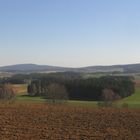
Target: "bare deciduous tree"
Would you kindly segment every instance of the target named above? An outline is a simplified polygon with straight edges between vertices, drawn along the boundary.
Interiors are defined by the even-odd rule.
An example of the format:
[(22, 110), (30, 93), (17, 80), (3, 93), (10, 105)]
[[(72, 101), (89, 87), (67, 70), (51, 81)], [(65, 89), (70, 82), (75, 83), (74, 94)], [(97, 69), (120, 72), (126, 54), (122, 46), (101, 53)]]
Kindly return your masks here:
[(102, 97), (101, 97), (103, 101), (113, 101), (121, 99), (119, 98), (121, 97), (117, 94), (111, 89), (104, 89), (102, 92)]
[(7, 85), (0, 85), (0, 100), (5, 101), (14, 99), (15, 95), (15, 94), (11, 86), (6, 84)]
[(111, 89), (107, 89), (107, 88), (102, 91), (102, 96), (101, 97), (102, 101), (105, 101), (103, 102), (99, 102), (98, 105), (100, 107), (112, 107), (113, 105), (113, 101), (119, 100), (121, 97), (117, 94)]
[(64, 101), (68, 100), (68, 94), (66, 89), (65, 86), (55, 83), (51, 84), (50, 84), (47, 88), (46, 98), (49, 99), (51, 99), (54, 104), (56, 101)]

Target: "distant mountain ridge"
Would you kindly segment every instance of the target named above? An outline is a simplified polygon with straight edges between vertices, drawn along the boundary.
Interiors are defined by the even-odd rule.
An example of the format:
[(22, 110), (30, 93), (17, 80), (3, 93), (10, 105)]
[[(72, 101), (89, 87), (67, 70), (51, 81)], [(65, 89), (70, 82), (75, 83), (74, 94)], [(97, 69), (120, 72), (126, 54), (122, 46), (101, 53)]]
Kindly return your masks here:
[(12, 65), (0, 67), (0, 71), (5, 72), (16, 72), (14, 73), (19, 72), (42, 72), (45, 71), (43, 72), (47, 71), (45, 72), (53, 71), (57, 72), (62, 71), (66, 71), (67, 69), (68, 68), (54, 66), (44, 65), (30, 64), (19, 64), (15, 65)]
[(60, 67), (58, 66), (41, 65), (31, 64), (22, 64), (12, 65), (0, 67), (0, 72), (4, 72), (17, 73), (27, 73), (44, 72), (65, 72), (69, 71), (74, 72), (85, 72), (89, 73), (102, 72), (119, 72), (132, 73), (136, 73), (140, 72), (140, 62), (139, 64), (135, 64), (119, 65), (102, 66), (93, 66), (77, 68)]

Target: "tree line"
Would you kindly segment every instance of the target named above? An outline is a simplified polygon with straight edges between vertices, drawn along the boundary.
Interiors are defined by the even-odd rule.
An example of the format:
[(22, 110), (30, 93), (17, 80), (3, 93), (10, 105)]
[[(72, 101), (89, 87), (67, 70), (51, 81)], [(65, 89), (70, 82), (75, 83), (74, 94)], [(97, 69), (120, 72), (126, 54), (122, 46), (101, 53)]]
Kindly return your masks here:
[[(69, 79), (65, 78), (61, 78), (61, 75), (60, 77), (40, 78), (41, 79), (32, 80), (28, 87), (28, 91), (29, 95), (34, 96), (46, 96), (51, 92), (48, 92), (48, 87), (54, 88), (54, 85), (52, 86), (49, 85), (53, 84), (58, 84), (62, 87), (66, 89), (68, 96), (69, 99), (74, 100), (90, 100), (101, 101), (106, 99), (104, 98), (108, 98), (113, 100), (123, 98), (131, 95), (135, 92), (135, 88), (133, 80), (133, 78), (128, 76), (106, 76), (98, 78), (91, 78), (85, 79), (78, 77), (80, 78), (71, 78)], [(59, 90), (56, 94), (60, 94)]]
[(6, 83), (13, 84), (26, 84), (30, 83), (30, 81), (41, 79), (45, 78), (50, 79), (59, 79), (68, 80), (77, 79), (82, 77), (82, 74), (77, 72), (61, 72), (57, 73), (39, 73), (23, 74), (18, 74), (14, 75), (11, 77), (0, 78), (0, 83), (3, 84), (8, 84)]

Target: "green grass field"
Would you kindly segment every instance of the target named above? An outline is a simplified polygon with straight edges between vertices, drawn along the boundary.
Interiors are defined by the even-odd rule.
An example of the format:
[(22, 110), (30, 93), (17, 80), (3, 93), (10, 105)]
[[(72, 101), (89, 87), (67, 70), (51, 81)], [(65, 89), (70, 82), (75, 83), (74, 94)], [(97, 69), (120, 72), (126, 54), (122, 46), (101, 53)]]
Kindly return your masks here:
[(138, 108), (136, 107), (140, 108), (140, 87), (137, 87), (135, 92), (136, 93), (131, 96), (126, 98), (125, 98), (118, 103), (122, 104), (128, 104), (129, 107), (134, 107)]
[[(42, 97), (33, 97), (26, 95), (17, 95), (16, 98), (17, 101), (25, 102), (28, 101), (26, 102), (30, 102), (43, 103), (48, 101)], [(67, 103), (74, 105), (83, 106), (83, 105), (86, 106), (96, 106), (97, 104), (97, 102), (93, 101), (79, 101), (69, 100)]]
[(25, 94), (26, 95), (18, 95), (16, 96), (16, 100), (22, 102), (35, 102), (33, 103), (37, 102), (35, 103), (41, 103), (45, 102), (45, 99), (41, 97), (32, 97)]
[[(117, 107), (120, 107), (124, 105), (125, 103), (128, 107), (129, 108), (140, 108), (140, 88), (136, 90), (136, 93), (131, 96), (124, 99), (115, 103), (116, 108)], [(38, 103), (44, 103), (47, 101), (43, 98), (41, 97), (37, 97), (23, 96), (19, 95), (15, 98), (17, 98), (17, 101), (21, 102), (25, 102)], [(96, 101), (77, 101), (71, 100), (67, 102), (68, 104), (73, 105), (79, 106), (92, 107), (97, 107), (98, 102)]]

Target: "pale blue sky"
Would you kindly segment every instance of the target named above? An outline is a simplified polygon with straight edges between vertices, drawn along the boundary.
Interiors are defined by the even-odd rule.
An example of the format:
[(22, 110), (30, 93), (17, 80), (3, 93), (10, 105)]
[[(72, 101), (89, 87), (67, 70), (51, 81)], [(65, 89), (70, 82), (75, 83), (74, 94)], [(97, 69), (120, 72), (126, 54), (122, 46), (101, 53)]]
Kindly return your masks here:
[(76, 67), (94, 65), (126, 64), (129, 63), (140, 63), (140, 0), (0, 0), (0, 66), (5, 65), (23, 63), (31, 63), (52, 65)]

